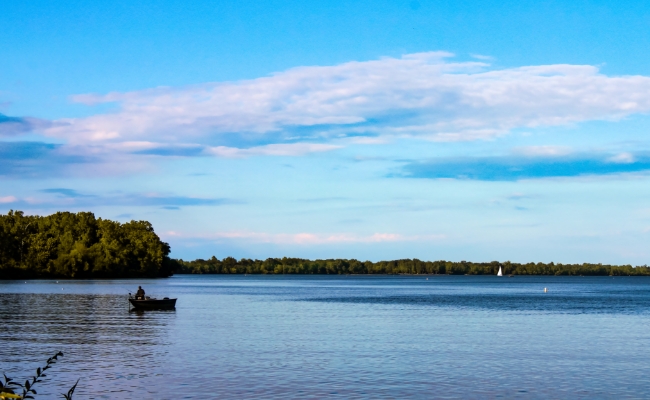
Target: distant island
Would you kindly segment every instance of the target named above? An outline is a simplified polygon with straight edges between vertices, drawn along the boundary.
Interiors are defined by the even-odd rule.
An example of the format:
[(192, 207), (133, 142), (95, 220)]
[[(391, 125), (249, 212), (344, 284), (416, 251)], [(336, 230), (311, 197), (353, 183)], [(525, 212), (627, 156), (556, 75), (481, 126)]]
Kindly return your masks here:
[(294, 258), (270, 258), (263, 260), (224, 258), (199, 259), (192, 261), (177, 260), (169, 258), (170, 246), (160, 239), (148, 221), (134, 221), (123, 223), (95, 217), (91, 212), (60, 212), (47, 216), (27, 216), (21, 211), (12, 211), (0, 216), (0, 279), (68, 278), (75, 279), (114, 278), (144, 278), (167, 277), (176, 274), (323, 274), (331, 275), (360, 274), (368, 275), (399, 274), (495, 275), (501, 266), (505, 275), (640, 276), (650, 276), (650, 268), (645, 266), (590, 264), (518, 263), (492, 261), (486, 263), (441, 261), (424, 261), (413, 259), (374, 262), (351, 259), (335, 259), (313, 260)]
[(92, 212), (60, 212), (47, 216), (27, 216), (21, 211), (12, 211), (0, 216), (0, 279), (61, 278), (89, 279), (94, 278), (121, 278), (166, 277), (171, 276), (178, 267), (177, 263), (169, 258), (170, 246), (159, 239), (149, 221), (133, 221), (123, 224), (118, 222), (95, 217)]

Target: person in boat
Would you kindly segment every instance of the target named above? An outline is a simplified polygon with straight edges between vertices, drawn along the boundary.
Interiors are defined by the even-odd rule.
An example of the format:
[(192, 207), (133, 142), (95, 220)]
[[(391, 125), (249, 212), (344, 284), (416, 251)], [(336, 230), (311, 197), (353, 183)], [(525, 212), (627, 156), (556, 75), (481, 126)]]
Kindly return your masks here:
[(137, 300), (144, 300), (145, 298), (145, 293), (144, 288), (143, 290), (141, 286), (139, 286), (135, 296), (136, 301)]

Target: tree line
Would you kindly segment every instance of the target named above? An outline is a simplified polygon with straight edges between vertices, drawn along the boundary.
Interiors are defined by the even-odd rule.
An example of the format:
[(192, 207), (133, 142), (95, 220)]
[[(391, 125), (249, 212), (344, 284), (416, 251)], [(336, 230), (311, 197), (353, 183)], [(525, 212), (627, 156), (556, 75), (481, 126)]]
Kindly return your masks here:
[(531, 263), (493, 262), (479, 263), (463, 261), (458, 262), (446, 261), (423, 261), (416, 259), (406, 259), (374, 262), (351, 259), (335, 259), (313, 260), (294, 258), (269, 258), (265, 260), (254, 260), (244, 258), (240, 260), (230, 257), (220, 260), (213, 256), (209, 259), (199, 259), (191, 261), (178, 260), (177, 274), (340, 274), (432, 274), (469, 275), (496, 275), (500, 267), (505, 275), (525, 275), (622, 276), (632, 275), (639, 276), (650, 276), (650, 267), (644, 266), (591, 264)]
[(80, 279), (97, 278), (154, 277), (166, 277), (172, 275), (174, 270), (179, 267), (175, 261), (169, 258), (170, 246), (160, 239), (148, 221), (132, 221), (124, 224), (107, 219), (97, 218), (90, 212), (60, 212), (47, 216), (27, 216), (21, 211), (10, 210), (6, 215), (0, 215), (0, 279), (55, 278), (76, 278)]
[(312, 260), (297, 258), (270, 258), (263, 260), (224, 258), (199, 259), (192, 261), (177, 260), (169, 258), (170, 246), (160, 239), (148, 221), (132, 221), (125, 223), (95, 217), (91, 212), (60, 212), (47, 216), (27, 216), (21, 211), (10, 210), (6, 215), (0, 215), (0, 279), (55, 278), (75, 278), (80, 279), (105, 278), (167, 277), (175, 274), (401, 274), (495, 275), (501, 267), (504, 274), (523, 275), (645, 276), (650, 274), (650, 267), (644, 266), (592, 264), (518, 263), (491, 261), (487, 263), (440, 261), (423, 261), (416, 259), (407, 259), (374, 262), (351, 259), (324, 259)]

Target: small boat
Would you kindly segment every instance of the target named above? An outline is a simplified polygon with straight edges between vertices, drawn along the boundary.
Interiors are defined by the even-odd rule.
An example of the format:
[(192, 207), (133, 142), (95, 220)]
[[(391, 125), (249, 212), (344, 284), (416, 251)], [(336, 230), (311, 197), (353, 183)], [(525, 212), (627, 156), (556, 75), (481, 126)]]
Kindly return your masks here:
[(497, 276), (503, 276), (502, 269), (500, 265), (499, 270), (497, 274)]
[(139, 309), (147, 309), (151, 310), (156, 309), (175, 309), (176, 298), (171, 299), (167, 297), (160, 299), (145, 297), (145, 299), (136, 299), (132, 297), (129, 297), (129, 301), (134, 308)]

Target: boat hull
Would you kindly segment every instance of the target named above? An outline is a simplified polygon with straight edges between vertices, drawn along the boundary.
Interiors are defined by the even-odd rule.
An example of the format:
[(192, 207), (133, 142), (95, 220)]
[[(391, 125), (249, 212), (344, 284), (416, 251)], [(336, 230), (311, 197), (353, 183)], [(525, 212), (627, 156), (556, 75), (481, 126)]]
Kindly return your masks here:
[(176, 299), (157, 299), (141, 300), (129, 299), (129, 301), (134, 308), (139, 309), (175, 309)]

